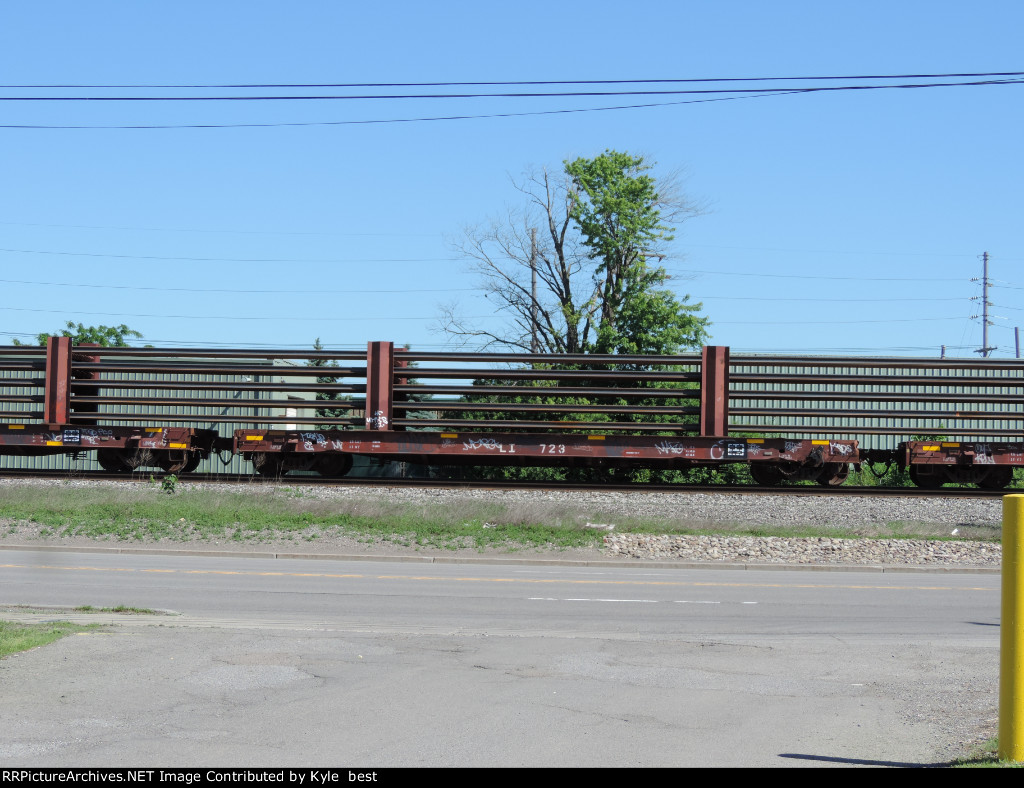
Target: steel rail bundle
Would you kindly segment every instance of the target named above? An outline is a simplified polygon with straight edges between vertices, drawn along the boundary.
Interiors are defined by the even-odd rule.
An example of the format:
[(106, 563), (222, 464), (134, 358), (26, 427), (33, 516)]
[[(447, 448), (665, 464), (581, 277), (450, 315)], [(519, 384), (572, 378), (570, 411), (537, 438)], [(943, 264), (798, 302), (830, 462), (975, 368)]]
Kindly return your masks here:
[(947, 481), (1003, 487), (1023, 463), (1024, 368), (1019, 360), (953, 360), (782, 356), (731, 356), (727, 347), (705, 347), (700, 354), (660, 356), (413, 352), (386, 342), (369, 342), (366, 352), (71, 347), (68, 337), (55, 337), (44, 347), (0, 347), (0, 455), (95, 454), (102, 468), (117, 472), (152, 466), (174, 473), (188, 472), (213, 453), (239, 455), (265, 475), (304, 469), (343, 476), (357, 456), (434, 465), (521, 465), (674, 468), (746, 463), (757, 483), (770, 484), (786, 479), (811, 479), (827, 485), (842, 484), (851, 466), (879, 462), (908, 469), (919, 486), (937, 486)]

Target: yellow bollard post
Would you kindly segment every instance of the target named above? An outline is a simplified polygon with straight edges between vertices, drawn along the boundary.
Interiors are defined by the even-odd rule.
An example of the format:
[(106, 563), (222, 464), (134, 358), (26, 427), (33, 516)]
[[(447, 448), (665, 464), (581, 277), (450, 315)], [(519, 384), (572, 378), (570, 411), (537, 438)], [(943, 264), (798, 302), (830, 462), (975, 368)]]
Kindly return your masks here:
[(1024, 609), (1024, 540), (1020, 531), (1024, 523), (1024, 495), (1007, 495), (1003, 499), (1000, 653), (999, 726), (999, 759), (1017, 762), (1024, 761), (1024, 661), (1024, 632), (1022, 628)]

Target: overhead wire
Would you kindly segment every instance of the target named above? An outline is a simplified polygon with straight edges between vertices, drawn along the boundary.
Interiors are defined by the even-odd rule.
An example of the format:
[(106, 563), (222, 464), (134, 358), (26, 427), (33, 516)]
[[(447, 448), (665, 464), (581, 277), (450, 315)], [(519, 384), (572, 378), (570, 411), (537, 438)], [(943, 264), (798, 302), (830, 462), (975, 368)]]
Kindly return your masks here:
[[(1023, 72), (1008, 72), (1004, 74), (1013, 78), (979, 80), (964, 82), (927, 82), (869, 85), (838, 85), (801, 87), (669, 89), (649, 90), (611, 90), (526, 92), (428, 93), (401, 94), (287, 95), (164, 96), (0, 96), (0, 101), (102, 101), (106, 102), (263, 101), (405, 100), (487, 98), (557, 98), (635, 96), (747, 94), (790, 92), (823, 92), (857, 90), (901, 89), (1012, 84), (1020, 83)], [(418, 87), (439, 86), (559, 84), (638, 84), (644, 81), (598, 82), (580, 82), (570, 83), (548, 82), (480, 83), (406, 83)], [(390, 85), (379, 83), (365, 83), (361, 85), (269, 85), (266, 87), (385, 87)], [(662, 83), (673, 82), (721, 82), (727, 80), (719, 79), (703, 80), (657, 80)], [(727, 81), (766, 81), (772, 78), (755, 78), (749, 80), (731, 79)], [(805, 80), (844, 79), (841, 77), (812, 77)], [(795, 80), (802, 78), (781, 78), (774, 81)], [(14, 89), (14, 86), (0, 86), (0, 89)], [(875, 79), (889, 79), (897, 77), (875, 77)], [(990, 74), (982, 74), (978, 76), (1005, 76)], [(393, 86), (406, 86), (395, 82)]]
[(285, 88), (370, 87), (490, 86), (606, 84), (701, 83), (837, 80), (922, 79), (1024, 76), (1024, 71), (1008, 72), (967, 72), (930, 74), (798, 76), (774, 77), (666, 78), (612, 79), (586, 80), (527, 80), (481, 81), (391, 82), (357, 83), (210, 83), (164, 84), (143, 83), (131, 84), (0, 84), (0, 89), (16, 88), (23, 89), (64, 88), (97, 89), (181, 89), (206, 88), (210, 89)]
[(452, 292), (475, 292), (478, 288), (438, 288), (434, 289), (422, 288), (392, 289), (326, 289), (322, 288), (310, 289), (247, 289), (225, 288), (191, 288), (160, 286), (139, 286), (84, 283), (52, 282), (0, 279), (0, 283), (52, 287), (78, 287), (94, 289), (169, 292), (204, 293), (225, 293), (245, 295), (256, 294), (289, 295), (324, 294), (386, 294)]
[[(192, 288), (165, 286), (142, 286), (107, 284), (0, 279), (0, 284), (7, 284), (52, 287), (83, 288), (105, 290), (121, 290), (147, 292), (222, 293), (245, 295), (300, 295), (317, 294), (340, 295), (471, 292), (478, 292), (480, 288), (412, 288), (390, 289), (327, 289), (323, 288), (307, 289), (253, 289), (208, 287)], [(871, 303), (880, 302), (918, 302), (959, 301), (964, 299), (957, 297), (870, 298), (836, 298), (769, 296), (750, 297), (743, 296), (698, 294), (694, 293), (689, 296), (696, 300), (818, 302), (834, 302), (838, 303), (857, 302)]]
[[(77, 124), (2, 124), (0, 128), (17, 129), (144, 129), (227, 128), (348, 125), (478, 119), (630, 109), (808, 93), (859, 90), (905, 89), (924, 89), (940, 87), (967, 87), (1024, 84), (1018, 76), (1024, 72), (993, 72), (982, 76), (1011, 76), (1007, 79), (989, 79), (966, 82), (928, 82), (869, 85), (862, 84), (796, 87), (664, 90), (526, 92), (512, 93), (450, 93), (269, 96), (0, 96), (0, 101), (56, 102), (172, 102), (195, 101), (203, 102), (278, 101), (441, 100), (480, 98), (562, 98), (632, 96), (700, 95), (709, 97), (676, 102), (660, 102), (645, 104), (508, 113), (358, 120), (255, 123), (156, 124), (81, 125)], [(827, 77), (808, 77), (807, 80), (834, 79)], [(763, 81), (771, 78), (754, 78), (749, 81)], [(780, 81), (800, 78), (778, 78)], [(574, 84), (600, 84), (579, 82)], [(425, 87), (431, 83), (418, 83)]]

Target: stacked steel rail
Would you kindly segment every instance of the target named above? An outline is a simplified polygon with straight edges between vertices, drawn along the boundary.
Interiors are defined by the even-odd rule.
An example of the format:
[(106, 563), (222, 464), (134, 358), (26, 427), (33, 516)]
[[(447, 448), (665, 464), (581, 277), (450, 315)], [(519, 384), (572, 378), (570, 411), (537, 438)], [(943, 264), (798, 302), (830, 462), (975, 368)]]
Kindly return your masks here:
[(705, 347), (701, 353), (675, 356), (627, 356), (411, 352), (387, 342), (369, 342), (366, 352), (71, 347), (69, 338), (52, 338), (46, 348), (0, 348), (0, 455), (77, 454), (94, 451), (102, 468), (124, 471), (150, 466), (184, 473), (217, 451), (245, 458), (262, 474), (312, 469), (326, 475), (344, 474), (357, 456), (438, 465), (481, 464), (675, 468), (746, 462), (759, 482), (801, 477), (832, 485), (843, 480), (849, 467), (866, 460), (908, 467), (918, 483), (928, 486), (956, 480), (1001, 487), (1024, 461), (1021, 437), (1024, 368), (1020, 361), (771, 356), (731, 356), (727, 347)]
[(1004, 487), (1012, 478), (1013, 468), (1024, 464), (1024, 364), (1020, 359), (946, 359), (843, 357), (750, 356), (736, 361), (730, 369), (730, 429), (799, 436), (804, 435), (857, 438), (862, 460), (908, 468), (912, 479), (920, 486), (935, 487), (947, 482), (974, 483), (989, 487)]

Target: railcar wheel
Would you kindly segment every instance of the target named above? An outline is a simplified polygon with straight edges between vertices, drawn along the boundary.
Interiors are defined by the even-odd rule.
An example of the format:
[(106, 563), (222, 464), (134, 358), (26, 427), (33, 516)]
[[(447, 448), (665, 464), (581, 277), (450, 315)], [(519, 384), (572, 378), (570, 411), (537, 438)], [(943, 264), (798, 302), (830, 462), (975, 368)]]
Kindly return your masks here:
[(202, 461), (202, 455), (198, 452), (191, 452), (189, 457), (181, 471), (181, 473), (189, 473), (194, 472)]
[(938, 489), (949, 480), (945, 468), (938, 466), (928, 466), (932, 473), (923, 473), (921, 466), (911, 465), (909, 468), (909, 475), (912, 482), (917, 486), (923, 489)]
[(283, 475), (283, 464), (281, 459), (264, 453), (257, 453), (252, 455), (252, 461), (256, 472), (260, 475), (266, 477), (278, 477)]
[(335, 454), (321, 457), (317, 461), (315, 465), (315, 469), (322, 477), (331, 477), (335, 478), (345, 476), (351, 469), (353, 465), (353, 459), (351, 455), (347, 454)]
[(764, 486), (771, 486), (779, 484), (785, 477), (785, 475), (780, 467), (775, 463), (755, 462), (751, 462), (749, 468), (752, 479), (755, 483)]
[(197, 452), (179, 452), (184, 456), (175, 458), (172, 454), (178, 454), (178, 452), (166, 452), (157, 459), (157, 464), (164, 472), (178, 474), (189, 473), (195, 470), (201, 461), (201, 455)]
[(826, 463), (816, 481), (819, 485), (826, 486), (839, 486), (845, 483), (849, 475), (850, 468), (848, 463)]
[(994, 467), (989, 469), (989, 473), (977, 482), (978, 486), (985, 489), (1000, 489), (1005, 487), (1012, 481), (1013, 475), (1013, 471), (1012, 467)]
[(114, 449), (98, 449), (96, 455), (96, 459), (101, 468), (107, 472), (116, 473), (126, 473), (134, 470), (124, 459), (120, 450)]

